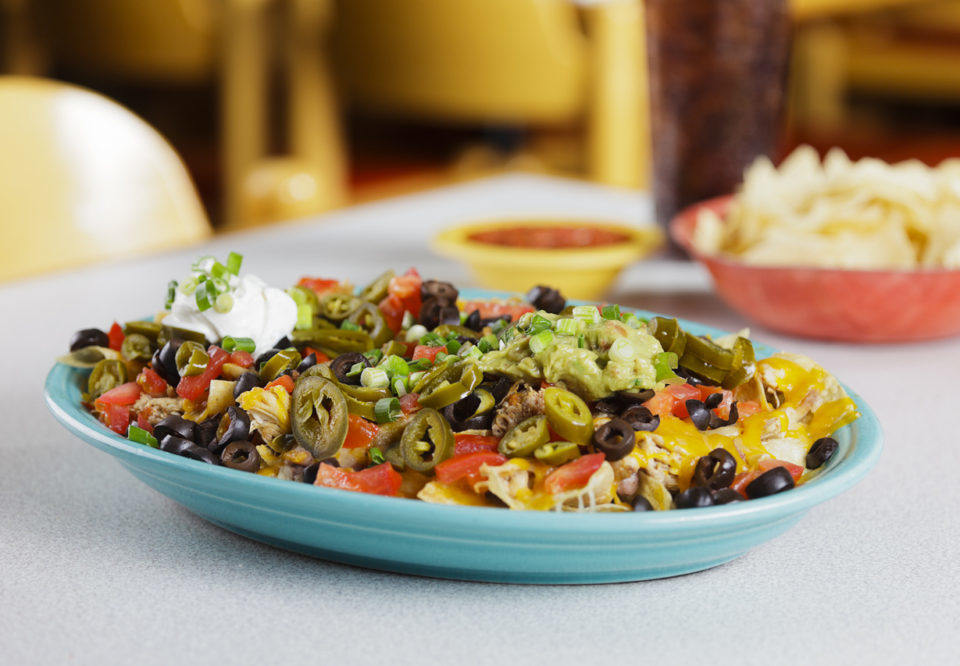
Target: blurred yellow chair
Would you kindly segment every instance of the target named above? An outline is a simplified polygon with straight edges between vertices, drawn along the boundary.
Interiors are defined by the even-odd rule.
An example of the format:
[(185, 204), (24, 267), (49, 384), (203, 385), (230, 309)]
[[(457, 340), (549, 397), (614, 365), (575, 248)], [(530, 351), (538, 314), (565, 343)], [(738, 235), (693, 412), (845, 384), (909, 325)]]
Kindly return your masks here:
[[(960, 57), (960, 0), (797, 0), (793, 0), (793, 9), (798, 23), (794, 48), (793, 80), (795, 109), (798, 123), (822, 131), (838, 131), (851, 122), (846, 103), (848, 93), (857, 91), (924, 101), (957, 103), (960, 99), (960, 69), (956, 64)], [(922, 34), (938, 35), (937, 39), (917, 39)], [(901, 32), (913, 35), (904, 39)]]
[(186, 169), (172, 148), (157, 132), (125, 108), (93, 92), (49, 80), (0, 75), (0, 203), (4, 241), (0, 246), (0, 281), (197, 242), (210, 235), (209, 223)]
[(639, 0), (614, 0), (596, 4), (580, 12), (573, 2), (561, 0), (340, 0), (336, 5), (332, 34), (337, 64), (351, 103), (374, 111), (417, 116), (439, 121), (477, 124), (562, 125), (580, 119), (586, 119), (587, 175), (605, 183), (627, 186), (646, 185), (649, 144), (646, 101), (646, 75), (641, 6)]

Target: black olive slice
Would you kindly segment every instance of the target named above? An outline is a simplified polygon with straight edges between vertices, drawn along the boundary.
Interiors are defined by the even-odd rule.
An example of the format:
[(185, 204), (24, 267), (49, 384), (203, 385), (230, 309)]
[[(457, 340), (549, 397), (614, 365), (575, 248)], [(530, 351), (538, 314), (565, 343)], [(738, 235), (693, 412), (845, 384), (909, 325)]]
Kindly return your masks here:
[(718, 490), (729, 486), (735, 477), (736, 469), (736, 460), (729, 452), (722, 448), (716, 448), (698, 460), (695, 467), (692, 479), (692, 485), (707, 488), (711, 490)]
[(632, 507), (632, 511), (637, 512), (653, 511), (654, 509), (651, 503), (644, 497), (638, 494), (633, 500), (631, 504)]
[(96, 328), (90, 328), (77, 331), (71, 338), (70, 343), (70, 352), (90, 346), (109, 347), (109, 338), (105, 332)]
[(730, 488), (722, 488), (714, 492), (713, 493), (713, 500), (715, 505), (720, 505), (744, 501), (744, 497), (736, 491)]
[(710, 506), (714, 505), (713, 497), (708, 489), (701, 487), (690, 487), (690, 488), (678, 494), (675, 499), (675, 504), (678, 509), (696, 508)]
[(330, 369), (341, 383), (352, 385), (359, 385), (361, 377), (360, 373), (349, 375), (353, 367), (358, 363), (363, 363), (365, 367), (369, 367), (371, 363), (370, 359), (359, 352), (347, 352), (336, 357), (330, 364)]
[(706, 408), (702, 401), (694, 399), (689, 399), (685, 401), (685, 405), (691, 420), (698, 430), (706, 430), (710, 427), (712, 411)]
[(248, 440), (250, 433), (250, 419), (246, 412), (238, 406), (230, 405), (221, 418), (216, 431), (216, 451), (221, 451), (231, 442), (243, 440)]
[(166, 417), (156, 424), (153, 432), (154, 436), (158, 441), (162, 441), (167, 435), (173, 435), (189, 441), (192, 443), (196, 440), (196, 423), (185, 419), (179, 415), (171, 414)]
[(789, 471), (785, 467), (779, 466), (766, 471), (751, 482), (746, 487), (747, 498), (754, 499), (771, 495), (793, 488), (795, 484)]
[(836, 452), (839, 446), (837, 441), (831, 437), (824, 437), (815, 441), (811, 447), (805, 459), (805, 466), (809, 469), (817, 469), (829, 460)]
[(617, 461), (628, 455), (633, 449), (636, 441), (633, 427), (627, 422), (621, 419), (612, 419), (598, 428), (593, 434), (593, 443), (596, 450), (605, 454), (607, 461)]
[(234, 387), (234, 398), (238, 398), (241, 394), (246, 392), (255, 387), (261, 386), (261, 381), (257, 372), (247, 371), (241, 374)]
[[(258, 472), (260, 464), (260, 456), (252, 442), (245, 440), (238, 440), (231, 443), (224, 448), (220, 456), (220, 459), (223, 465), (231, 468), (249, 472)], [(313, 474), (315, 479), (316, 473), (315, 468)], [(306, 469), (304, 474), (306, 478)]]
[(635, 431), (655, 431), (660, 423), (660, 417), (651, 413), (649, 409), (641, 405), (634, 405), (624, 410), (620, 417), (632, 426)]
[(566, 300), (558, 290), (542, 285), (538, 285), (529, 290), (526, 296), (527, 301), (537, 309), (545, 311), (552, 314), (560, 314), (566, 305)]
[(459, 295), (457, 288), (451, 282), (443, 282), (435, 280), (425, 280), (421, 286), (421, 298), (424, 303), (431, 298), (435, 298), (443, 304), (451, 305), (455, 303)]

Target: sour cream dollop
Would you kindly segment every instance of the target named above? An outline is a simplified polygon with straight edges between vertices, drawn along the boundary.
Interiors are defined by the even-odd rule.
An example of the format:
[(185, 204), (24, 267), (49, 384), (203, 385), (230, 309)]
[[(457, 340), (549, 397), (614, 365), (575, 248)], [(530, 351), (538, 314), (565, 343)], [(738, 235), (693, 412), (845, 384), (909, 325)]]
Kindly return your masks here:
[(262, 352), (273, 347), (281, 338), (290, 334), (297, 321), (297, 303), (281, 289), (267, 286), (265, 282), (255, 275), (247, 274), (240, 277), (232, 276), (230, 280), (231, 294), (234, 300), (232, 308), (227, 312), (217, 312), (213, 307), (200, 312), (194, 293), (187, 294), (178, 288), (169, 313), (163, 320), (165, 324), (203, 333), (209, 341), (217, 342), (226, 336), (251, 338), (256, 346), (256, 352)]

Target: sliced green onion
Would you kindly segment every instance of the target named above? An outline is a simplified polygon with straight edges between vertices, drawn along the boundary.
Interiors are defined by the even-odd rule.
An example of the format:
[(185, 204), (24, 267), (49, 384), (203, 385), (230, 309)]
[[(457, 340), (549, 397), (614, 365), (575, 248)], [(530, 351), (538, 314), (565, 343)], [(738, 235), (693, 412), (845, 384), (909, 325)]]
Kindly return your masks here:
[(384, 423), (396, 421), (401, 416), (402, 412), (398, 398), (393, 397), (391, 398), (382, 398), (375, 403), (374, 410), (376, 421), (379, 423)]
[(634, 329), (640, 329), (644, 325), (642, 320), (632, 313), (628, 313), (625, 315), (623, 315), (623, 322), (628, 326)]
[(415, 386), (426, 373), (425, 371), (415, 371), (410, 374), (408, 378), (408, 383), (411, 387)]
[(404, 313), (401, 324), (401, 329), (406, 330), (410, 329), (416, 322), (414, 316), (408, 311), (404, 311)]
[(215, 256), (210, 255), (204, 255), (199, 258), (193, 262), (192, 266), (192, 270), (198, 272), (205, 272), (208, 270), (203, 266), (207, 262), (216, 262)]
[(369, 457), (371, 464), (377, 465), (381, 464), (385, 462), (385, 458), (381, 450), (377, 447), (371, 447), (368, 452)]
[(196, 276), (190, 278), (186, 281), (179, 288), (179, 290), (186, 295), (193, 294), (199, 285), (199, 281)]
[(542, 352), (553, 343), (554, 335), (552, 331), (548, 330), (544, 330), (531, 337), (529, 341), (530, 350), (535, 354)]
[(383, 359), (379, 367), (383, 368), (391, 377), (402, 376), (408, 375), (410, 371), (408, 363), (402, 357), (394, 355), (389, 355)]
[(498, 348), (499, 346), (499, 342), (495, 335), (489, 334), (478, 340), (477, 346), (480, 352), (485, 353)]
[(167, 289), (167, 296), (166, 300), (165, 309), (170, 309), (175, 300), (178, 283), (175, 279), (168, 282)]
[(373, 364), (378, 364), (383, 356), (383, 351), (380, 349), (375, 349), (362, 353), (366, 358), (370, 359)]
[(527, 331), (529, 335), (534, 335), (542, 331), (552, 329), (552, 322), (548, 319), (538, 314), (533, 317), (533, 318)]
[(408, 369), (410, 373), (427, 370), (429, 368), (433, 365), (429, 359), (425, 358), (421, 358), (414, 361), (408, 362)]
[(614, 341), (609, 350), (609, 355), (610, 359), (616, 362), (627, 362), (633, 359), (636, 355), (636, 350), (631, 342), (625, 338), (619, 338)]
[(497, 319), (491, 326), (491, 333), (498, 334), (502, 331), (509, 325), (509, 321), (502, 319)]
[(313, 327), (314, 308), (310, 305), (305, 303), (297, 305), (297, 320), (295, 326), (295, 330), (307, 330)]
[(415, 324), (408, 329), (404, 337), (405, 342), (418, 342), (423, 336), (427, 335), (429, 331), (423, 325)]
[(205, 311), (212, 308), (218, 294), (212, 282), (206, 281), (195, 291), (195, 298), (197, 306), (200, 311)]
[(568, 318), (563, 318), (556, 321), (556, 332), (560, 335), (574, 336), (582, 332), (586, 323), (582, 319)]
[(435, 364), (443, 361), (447, 359), (450, 355), (446, 353), (442, 352), (438, 352), (435, 357), (434, 362)]
[(243, 255), (235, 252), (230, 252), (227, 259), (226, 267), (228, 271), (234, 275), (239, 275), (239, 271), (243, 260)]
[(377, 367), (366, 367), (361, 373), (361, 385), (370, 388), (387, 388), (390, 384), (388, 375), (385, 370)]
[(214, 304), (214, 308), (217, 312), (222, 314), (230, 312), (234, 304), (234, 299), (232, 295), (228, 293), (222, 293), (217, 296)]
[(676, 353), (672, 352), (664, 352), (657, 355), (654, 359), (653, 363), (656, 373), (656, 381), (658, 382), (668, 378), (678, 377), (674, 371), (678, 366), (678, 357)]
[(463, 354), (462, 357), (465, 358), (479, 359), (483, 354), (480, 349), (476, 346), (471, 346), (466, 354)]
[(419, 344), (425, 346), (441, 346), (445, 345), (446, 341), (443, 337), (433, 332), (430, 332), (419, 339)]
[(447, 352), (451, 354), (456, 354), (462, 346), (460, 342), (456, 339), (452, 339), (447, 341), (446, 346)]
[(307, 303), (307, 296), (304, 292), (302, 288), (295, 286), (287, 289), (286, 292), (298, 305), (302, 305)]
[(607, 305), (602, 308), (601, 315), (603, 319), (612, 320), (620, 320), (621, 316), (619, 305)]
[(502, 341), (509, 344), (519, 333), (517, 327), (510, 327), (503, 331), (501, 338)]
[(585, 338), (584, 334), (580, 333), (578, 336), (577, 344), (578, 348), (582, 348), (581, 349), (586, 347)]
[(343, 330), (357, 331), (361, 331), (363, 329), (359, 325), (354, 323), (347, 320), (344, 320), (339, 327)]
[(255, 343), (251, 338), (226, 336), (224, 337), (221, 346), (227, 353), (239, 350), (252, 353), (255, 349)]
[(522, 315), (516, 322), (516, 326), (521, 329), (525, 329), (530, 326), (534, 316), (534, 312), (527, 312)]
[(351, 366), (350, 371), (346, 373), (346, 376), (349, 377), (355, 376), (361, 374), (363, 370), (367, 367), (365, 363), (361, 362), (357, 362)]
[(215, 278), (219, 279), (228, 280), (230, 274), (226, 266), (215, 260), (212, 265), (209, 271), (210, 275)]
[(572, 316), (577, 319), (583, 320), (590, 323), (598, 323), (600, 319), (600, 313), (596, 307), (596, 306), (585, 306), (574, 306), (572, 310)]
[(135, 425), (129, 425), (127, 436), (128, 440), (155, 448), (160, 448), (157, 439), (149, 432)]
[(398, 397), (402, 397), (408, 393), (407, 378), (401, 375), (398, 375), (392, 380), (391, 387), (393, 391)]

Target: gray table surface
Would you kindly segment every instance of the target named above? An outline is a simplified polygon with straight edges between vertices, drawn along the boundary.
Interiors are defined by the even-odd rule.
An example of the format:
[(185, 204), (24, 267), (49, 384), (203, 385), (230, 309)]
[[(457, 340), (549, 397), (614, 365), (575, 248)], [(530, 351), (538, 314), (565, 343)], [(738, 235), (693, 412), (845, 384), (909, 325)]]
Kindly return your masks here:
[[(0, 439), (0, 664), (171, 664), (175, 663), (474, 664), (706, 663), (723, 664), (954, 664), (960, 639), (960, 447), (955, 406), (960, 340), (862, 346), (795, 339), (754, 327), (755, 339), (807, 354), (826, 366), (873, 405), (885, 429), (886, 446), (878, 466), (855, 488), (810, 512), (792, 530), (730, 563), (701, 573), (657, 581), (593, 586), (520, 586), (447, 581), (378, 572), (315, 560), (250, 541), (209, 524), (140, 483), (106, 455), (79, 441), (54, 421), (43, 403), (41, 382), (75, 329), (143, 316), (158, 309), (167, 280), (183, 275), (198, 254), (244, 252), (246, 269), (277, 285), (288, 285), (304, 274), (346, 276), (361, 284), (387, 266), (417, 265), (424, 275), (473, 284), (462, 266), (430, 253), (426, 243), (433, 230), (459, 220), (503, 214), (567, 214), (642, 223), (649, 218), (649, 199), (639, 194), (532, 176), (506, 176), (378, 203), (258, 231), (224, 236), (197, 247), (0, 286), (0, 348), (5, 349), (0, 404), (7, 435)], [(636, 265), (623, 274), (610, 300), (685, 317), (732, 331), (748, 323), (712, 296), (708, 275), (696, 264), (660, 259)]]

